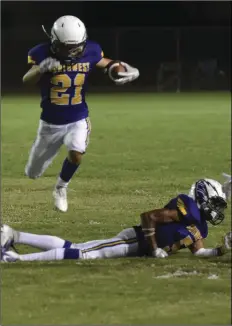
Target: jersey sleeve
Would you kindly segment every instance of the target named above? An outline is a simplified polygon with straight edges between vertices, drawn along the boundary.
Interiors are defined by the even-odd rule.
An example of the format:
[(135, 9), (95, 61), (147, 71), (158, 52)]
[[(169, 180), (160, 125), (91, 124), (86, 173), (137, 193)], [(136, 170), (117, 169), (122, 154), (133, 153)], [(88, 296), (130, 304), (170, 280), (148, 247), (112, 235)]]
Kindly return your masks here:
[(181, 224), (185, 225), (200, 224), (201, 222), (200, 216), (200, 212), (196, 204), (193, 200), (193, 199), (188, 196), (184, 194), (180, 194), (175, 198), (170, 201), (165, 207), (165, 208), (172, 209), (176, 209), (178, 212), (178, 220)]
[(36, 48), (31, 48), (33, 49), (29, 50), (28, 55), (28, 64), (31, 65), (39, 65), (39, 58), (38, 51), (36, 51)]
[(179, 242), (182, 248), (186, 248), (188, 247), (195, 242), (204, 238), (201, 233), (200, 228), (194, 225), (190, 226), (187, 226), (180, 229), (178, 233)]
[(184, 194), (180, 194), (177, 198), (176, 203), (176, 208), (178, 212), (179, 220), (182, 223), (186, 225), (199, 224), (200, 224), (200, 212), (196, 204), (193, 200), (193, 199), (188, 196)]
[(38, 45), (33, 48), (29, 50), (28, 55), (28, 64), (31, 65), (39, 65), (46, 57), (46, 50), (47, 46), (42, 44), (43, 45)]
[(98, 43), (94, 43), (96, 44), (93, 44), (92, 51), (92, 64), (96, 64), (95, 65), (104, 57), (104, 53), (101, 47)]
[(37, 64), (35, 58), (31, 52), (29, 50), (28, 55), (28, 62), (26, 62), (30, 65), (36, 65)]

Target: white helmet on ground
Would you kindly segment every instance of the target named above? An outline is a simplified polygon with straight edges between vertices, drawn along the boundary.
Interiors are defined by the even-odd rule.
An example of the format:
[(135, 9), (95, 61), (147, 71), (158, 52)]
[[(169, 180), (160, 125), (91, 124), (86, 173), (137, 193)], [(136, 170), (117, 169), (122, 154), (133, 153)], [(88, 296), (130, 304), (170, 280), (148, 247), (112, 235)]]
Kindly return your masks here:
[[(83, 22), (78, 18), (74, 16), (67, 15), (59, 18), (55, 21), (52, 27), (50, 36), (52, 47), (53, 52), (60, 58), (66, 59), (67, 58), (72, 58), (79, 57), (83, 53), (87, 39), (87, 35), (86, 28)], [(43, 26), (44, 32), (45, 30)]]
[(199, 180), (192, 185), (189, 193), (189, 197), (193, 198), (196, 202), (199, 209), (203, 212), (206, 219), (214, 225), (221, 223), (224, 219), (224, 211), (227, 206), (226, 200), (226, 196), (223, 190), (222, 186), (218, 181), (211, 179), (204, 179)]

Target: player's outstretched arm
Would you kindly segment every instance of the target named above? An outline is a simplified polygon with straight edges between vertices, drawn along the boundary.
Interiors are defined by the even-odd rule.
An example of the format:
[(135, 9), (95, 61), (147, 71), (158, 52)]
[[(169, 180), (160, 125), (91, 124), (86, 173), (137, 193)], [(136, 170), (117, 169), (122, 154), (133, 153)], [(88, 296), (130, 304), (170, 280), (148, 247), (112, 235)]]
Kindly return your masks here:
[(116, 61), (108, 58), (103, 57), (105, 58), (103, 58), (95, 65), (99, 68), (104, 69), (108, 67), (111, 63), (118, 63), (118, 67), (120, 67), (116, 70), (123, 72), (125, 72), (125, 68), (121, 65), (123, 64), (120, 64), (120, 61)]
[(150, 255), (157, 257), (161, 257), (163, 258), (167, 256), (167, 253), (163, 250), (159, 248), (158, 248), (155, 237), (155, 233), (156, 223), (170, 223), (174, 221), (178, 220), (178, 214), (177, 210), (163, 209), (157, 209), (155, 210), (143, 213), (140, 215), (141, 219), (141, 224), (144, 235), (147, 240), (148, 244), (150, 248)]

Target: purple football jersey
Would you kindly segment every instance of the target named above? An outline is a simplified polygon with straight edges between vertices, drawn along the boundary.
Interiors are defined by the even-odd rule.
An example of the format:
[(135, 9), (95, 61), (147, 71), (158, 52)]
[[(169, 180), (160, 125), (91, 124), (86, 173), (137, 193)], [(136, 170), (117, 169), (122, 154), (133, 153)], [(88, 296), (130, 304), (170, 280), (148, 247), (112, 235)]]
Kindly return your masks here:
[[(75, 60), (72, 65), (62, 65), (52, 72), (48, 72), (43, 74), (38, 84), (41, 95), (41, 109), (42, 107), (41, 119), (46, 122), (51, 124), (60, 125), (71, 123), (84, 119), (88, 117), (88, 108), (85, 97), (88, 75), (95, 66), (103, 57), (103, 52), (99, 44), (92, 41), (87, 41), (83, 55)], [(55, 57), (53, 53), (51, 52), (49, 43), (44, 43), (36, 46), (29, 51), (28, 56), (28, 63), (34, 65), (38, 65), (45, 59), (49, 57)]]
[[(170, 223), (157, 223), (155, 236), (158, 247), (162, 248), (168, 252), (172, 253), (176, 251), (190, 246), (190, 245), (198, 240), (206, 238), (208, 234), (208, 228), (206, 220), (201, 215), (201, 213), (196, 203), (193, 199), (188, 196), (184, 194), (181, 194), (171, 200), (165, 207), (169, 209), (177, 209), (179, 217), (179, 221), (174, 222)], [(145, 239), (144, 235), (142, 231), (141, 225), (134, 227), (136, 232), (140, 247), (139, 250), (139, 255), (146, 255), (148, 251), (148, 244)]]

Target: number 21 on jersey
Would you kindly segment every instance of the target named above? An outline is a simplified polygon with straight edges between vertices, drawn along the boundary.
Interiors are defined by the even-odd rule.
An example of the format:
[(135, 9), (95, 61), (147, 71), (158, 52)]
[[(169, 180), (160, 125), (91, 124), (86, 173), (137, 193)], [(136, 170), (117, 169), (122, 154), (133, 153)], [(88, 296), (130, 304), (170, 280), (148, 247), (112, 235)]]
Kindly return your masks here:
[[(81, 93), (85, 80), (85, 74), (79, 73), (78, 72), (73, 80), (69, 75), (65, 74), (61, 74), (53, 76), (51, 79), (52, 86), (50, 95), (51, 103), (57, 105), (76, 105), (81, 103), (82, 101), (82, 97)], [(66, 93), (73, 85), (74, 90), (74, 94), (70, 94)]]

